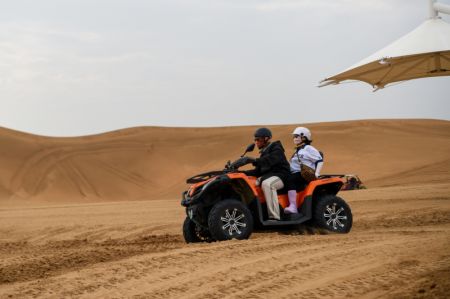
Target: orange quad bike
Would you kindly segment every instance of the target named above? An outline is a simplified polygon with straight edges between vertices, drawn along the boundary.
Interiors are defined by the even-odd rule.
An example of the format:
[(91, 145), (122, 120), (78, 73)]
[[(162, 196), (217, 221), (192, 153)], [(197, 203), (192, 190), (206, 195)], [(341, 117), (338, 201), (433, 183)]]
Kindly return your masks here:
[(350, 208), (344, 200), (336, 195), (345, 182), (340, 177), (330, 177), (322, 176), (306, 185), (301, 191), (297, 192), (297, 198), (298, 214), (284, 214), (284, 208), (289, 205), (286, 190), (278, 190), (281, 217), (281, 221), (268, 221), (267, 206), (262, 189), (258, 186), (256, 177), (248, 176), (238, 169), (249, 163), (244, 154), (254, 150), (254, 144), (250, 144), (240, 158), (232, 163), (228, 161), (223, 171), (213, 171), (197, 175), (188, 179), (187, 183), (191, 185), (187, 191), (183, 192), (181, 205), (185, 207), (187, 216), (183, 224), (183, 236), (187, 243), (219, 241), (234, 239), (248, 239), (255, 228), (291, 226), (306, 223), (337, 233), (348, 233), (352, 226), (352, 213)]

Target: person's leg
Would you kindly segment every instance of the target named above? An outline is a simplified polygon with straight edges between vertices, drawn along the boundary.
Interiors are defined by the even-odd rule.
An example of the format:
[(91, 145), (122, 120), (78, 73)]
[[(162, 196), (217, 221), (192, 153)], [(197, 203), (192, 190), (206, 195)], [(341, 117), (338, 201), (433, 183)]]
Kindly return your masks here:
[(298, 213), (297, 206), (297, 194), (296, 190), (289, 190), (288, 192), (289, 206), (284, 209), (284, 212), (287, 214), (296, 214)]
[(278, 176), (274, 176), (266, 179), (262, 182), (261, 186), (266, 200), (269, 218), (271, 219), (280, 220), (279, 201), (278, 203), (277, 191), (285, 186), (282, 181)]
[(289, 176), (288, 181), (288, 192), (289, 206), (284, 209), (285, 214), (296, 214), (298, 213), (297, 206), (297, 186), (301, 179), (301, 174), (299, 173), (294, 173)]

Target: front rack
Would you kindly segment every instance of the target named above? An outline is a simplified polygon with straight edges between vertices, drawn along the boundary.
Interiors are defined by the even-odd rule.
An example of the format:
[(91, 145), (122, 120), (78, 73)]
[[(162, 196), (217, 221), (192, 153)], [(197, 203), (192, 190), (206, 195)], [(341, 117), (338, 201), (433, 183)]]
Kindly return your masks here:
[(186, 182), (188, 184), (193, 184), (201, 182), (209, 179), (222, 174), (225, 172), (223, 171), (210, 171), (212, 172), (208, 172), (196, 175), (192, 177), (187, 179)]

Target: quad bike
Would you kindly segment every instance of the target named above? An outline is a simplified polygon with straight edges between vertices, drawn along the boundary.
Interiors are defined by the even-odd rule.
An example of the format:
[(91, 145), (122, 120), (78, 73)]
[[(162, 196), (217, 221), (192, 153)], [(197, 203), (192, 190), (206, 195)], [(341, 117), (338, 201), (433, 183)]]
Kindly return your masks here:
[(288, 204), (287, 193), (282, 190), (278, 190), (278, 200), (280, 205), (281, 221), (268, 221), (267, 207), (262, 189), (258, 186), (256, 177), (248, 176), (237, 169), (249, 163), (245, 154), (254, 150), (254, 144), (250, 144), (240, 158), (233, 162), (228, 161), (223, 171), (213, 171), (197, 175), (188, 179), (187, 183), (192, 184), (189, 189), (182, 194), (181, 205), (185, 207), (187, 216), (183, 224), (183, 235), (186, 243), (218, 241), (233, 239), (248, 239), (255, 228), (290, 226), (305, 223), (310, 223), (321, 228), (338, 233), (348, 233), (352, 226), (352, 216), (351, 209), (345, 201), (336, 195), (345, 182), (339, 177), (323, 177), (309, 183), (305, 188), (297, 193), (298, 214), (284, 214), (284, 209)]

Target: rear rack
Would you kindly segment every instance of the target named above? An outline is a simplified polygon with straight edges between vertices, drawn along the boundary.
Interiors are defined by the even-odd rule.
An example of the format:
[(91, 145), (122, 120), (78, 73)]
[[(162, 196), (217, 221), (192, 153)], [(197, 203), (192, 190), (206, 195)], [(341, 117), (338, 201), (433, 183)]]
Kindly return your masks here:
[(323, 179), (337, 177), (342, 178), (346, 176), (346, 174), (323, 174), (325, 175), (321, 175), (317, 178), (319, 179)]

